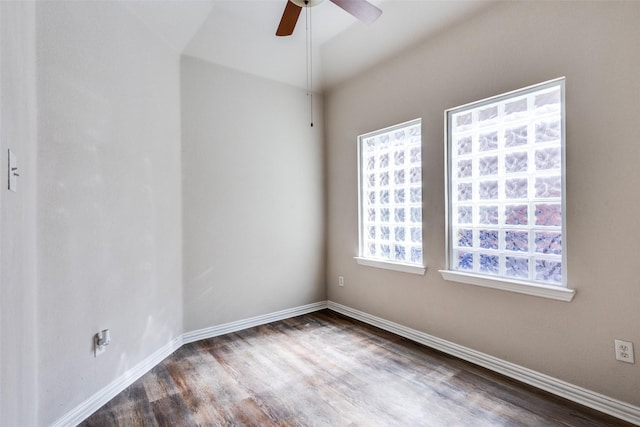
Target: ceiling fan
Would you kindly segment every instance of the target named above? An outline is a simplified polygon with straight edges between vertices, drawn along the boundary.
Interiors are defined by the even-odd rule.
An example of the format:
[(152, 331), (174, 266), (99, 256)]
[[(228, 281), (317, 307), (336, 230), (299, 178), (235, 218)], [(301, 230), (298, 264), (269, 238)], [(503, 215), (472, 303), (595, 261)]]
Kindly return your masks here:
[[(276, 33), (277, 36), (288, 36), (292, 34), (295, 28), (298, 18), (303, 7), (312, 7), (322, 2), (324, 0), (288, 0)], [(365, 0), (329, 0), (333, 3), (366, 24), (372, 23), (380, 16), (382, 12), (379, 8)]]

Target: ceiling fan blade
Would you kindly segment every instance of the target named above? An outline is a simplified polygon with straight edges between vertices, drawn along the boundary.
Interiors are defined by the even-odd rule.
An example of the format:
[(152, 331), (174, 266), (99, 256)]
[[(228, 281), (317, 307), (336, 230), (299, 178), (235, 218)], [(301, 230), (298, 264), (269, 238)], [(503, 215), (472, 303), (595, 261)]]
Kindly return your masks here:
[(292, 34), (296, 25), (299, 16), (302, 9), (303, 8), (295, 4), (290, 1), (287, 1), (280, 23), (276, 32), (276, 36), (288, 36)]
[(365, 0), (329, 0), (361, 21), (367, 24), (371, 24), (380, 16), (382, 12), (379, 8)]

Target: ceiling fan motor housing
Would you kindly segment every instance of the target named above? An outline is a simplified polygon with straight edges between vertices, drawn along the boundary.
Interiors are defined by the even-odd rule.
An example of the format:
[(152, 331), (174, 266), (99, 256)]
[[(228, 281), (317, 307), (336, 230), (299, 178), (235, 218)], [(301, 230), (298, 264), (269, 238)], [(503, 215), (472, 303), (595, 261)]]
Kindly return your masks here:
[(325, 0), (290, 0), (290, 1), (298, 6), (303, 7), (312, 7), (317, 5), (323, 2)]
[[(302, 8), (312, 7), (319, 4), (324, 0), (287, 0), (283, 14), (280, 23), (276, 32), (276, 36), (288, 36), (292, 34), (294, 30)], [(382, 11), (376, 6), (372, 4), (367, 0), (329, 0), (334, 4), (341, 8), (364, 23), (369, 24), (373, 22), (381, 15)]]

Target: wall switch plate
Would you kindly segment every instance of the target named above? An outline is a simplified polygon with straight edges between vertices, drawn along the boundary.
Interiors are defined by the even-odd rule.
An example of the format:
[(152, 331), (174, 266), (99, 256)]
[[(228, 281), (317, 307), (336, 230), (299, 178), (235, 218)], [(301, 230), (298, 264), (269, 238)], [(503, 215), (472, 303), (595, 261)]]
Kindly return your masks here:
[(338, 286), (339, 286), (343, 287), (344, 285), (344, 278), (343, 276), (339, 276), (338, 279)]
[(17, 192), (17, 177), (19, 176), (17, 170), (17, 159), (14, 153), (9, 149), (8, 152), (8, 188), (10, 191)]
[(634, 343), (615, 339), (615, 349), (616, 359), (623, 362), (634, 364), (634, 359), (633, 344)]

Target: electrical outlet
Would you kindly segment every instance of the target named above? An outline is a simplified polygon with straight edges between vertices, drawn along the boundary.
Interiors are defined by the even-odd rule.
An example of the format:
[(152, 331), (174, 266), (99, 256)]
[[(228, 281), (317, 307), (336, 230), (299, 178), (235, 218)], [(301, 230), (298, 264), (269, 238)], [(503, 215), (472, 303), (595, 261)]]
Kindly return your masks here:
[(97, 336), (94, 336), (94, 357), (97, 357), (103, 354), (106, 350), (106, 346), (98, 344), (98, 340)]
[(344, 285), (344, 278), (343, 276), (339, 276), (338, 279), (338, 286), (339, 286), (343, 287)]
[(634, 359), (633, 344), (634, 343), (615, 339), (615, 349), (616, 359), (623, 362), (634, 364)]
[(97, 357), (102, 354), (106, 351), (106, 347), (111, 343), (111, 337), (109, 329), (105, 329), (100, 332), (96, 333), (93, 338), (94, 344), (94, 357)]

